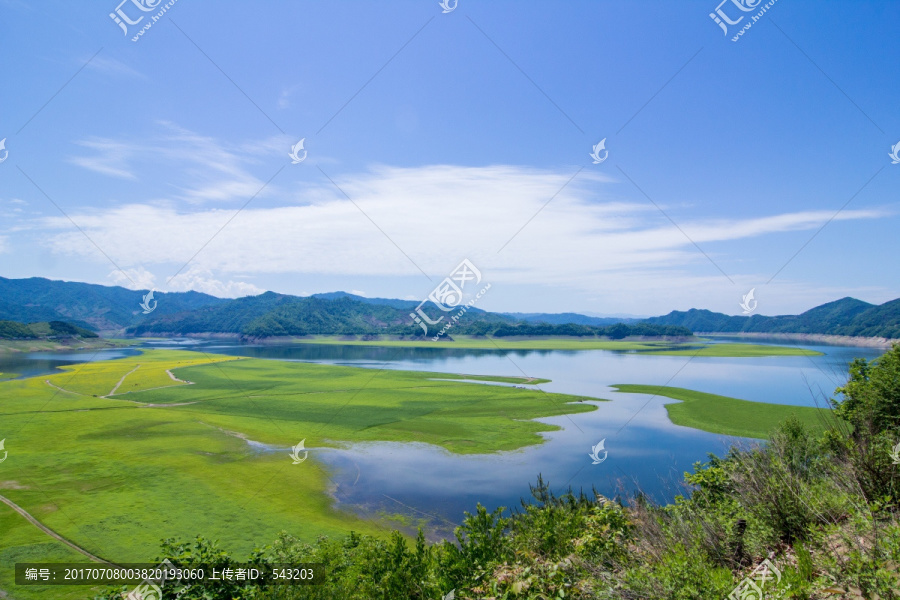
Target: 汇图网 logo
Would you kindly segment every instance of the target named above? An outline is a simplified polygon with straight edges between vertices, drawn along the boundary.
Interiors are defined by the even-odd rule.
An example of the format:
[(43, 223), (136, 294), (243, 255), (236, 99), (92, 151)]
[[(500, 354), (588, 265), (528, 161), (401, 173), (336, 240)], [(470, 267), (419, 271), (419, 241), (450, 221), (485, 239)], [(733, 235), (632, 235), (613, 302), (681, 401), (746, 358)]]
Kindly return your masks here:
[[(293, 464), (299, 464), (305, 461), (308, 457), (308, 452), (305, 448), (305, 438), (292, 448), (290, 455), (293, 460)], [(303, 456), (301, 459), (299, 455), (303, 451)]]
[[(129, 26), (139, 25), (143, 22), (145, 17), (150, 17), (130, 40), (137, 42), (143, 34), (159, 20), (168, 9), (172, 7), (177, 0), (169, 0), (166, 4), (161, 6), (163, 0), (122, 0), (109, 16), (121, 29), (124, 35), (129, 35)], [(123, 7), (128, 3), (132, 4), (134, 8), (129, 8), (130, 16)], [(153, 12), (157, 11), (155, 15), (140, 14)], [(132, 20), (131, 16), (137, 17)]]
[(900, 142), (891, 147), (891, 151), (889, 155), (892, 160), (892, 164), (900, 164)]
[[(897, 443), (892, 449), (889, 453), (893, 464), (900, 465), (900, 443)], [(0, 442), (0, 448), (2, 448), (2, 442)]]
[[(593, 447), (589, 457), (593, 460), (592, 464), (596, 465), (602, 463), (607, 459), (608, 455), (608, 451), (605, 450), (605, 438)], [(603, 452), (603, 457), (601, 458), (598, 453)]]
[(157, 306), (158, 302), (154, 298), (154, 290), (152, 289), (144, 296), (140, 305), (143, 310), (143, 314), (148, 314), (154, 311)]
[(753, 312), (757, 307), (758, 303), (754, 298), (755, 288), (752, 288), (747, 294), (743, 295), (741, 303), (739, 303), (743, 310), (743, 314), (749, 314)]
[[(770, 0), (763, 5), (763, 0), (722, 0), (713, 12), (709, 13), (710, 18), (722, 29), (724, 36), (729, 34), (729, 26), (741, 25), (739, 29), (731, 39), (734, 43), (773, 6), (777, 0)], [(723, 7), (730, 2), (734, 7), (729, 7), (727, 12)], [(740, 13), (748, 13), (756, 11), (756, 14), (750, 15)], [(750, 19), (744, 22), (745, 17)], [(733, 20), (731, 16), (738, 17)]]
[(161, 588), (157, 585), (153, 584), (141, 584), (132, 590), (125, 596), (125, 600), (162, 600), (163, 597)]
[(745, 577), (729, 595), (727, 600), (761, 600), (767, 596), (763, 590), (769, 581), (773, 581), (776, 585), (780, 582), (782, 575), (780, 571), (769, 559), (766, 559), (751, 572), (749, 576)]
[[(305, 138), (302, 138), (292, 147), (289, 156), (292, 160), (292, 164), (298, 164), (306, 159), (307, 155), (307, 152), (304, 148), (304, 144)], [(301, 156), (300, 151), (303, 151)]]
[[(425, 303), (430, 301), (444, 312), (450, 312), (462, 303), (464, 296), (464, 289), (468, 283), (472, 282), (476, 285), (482, 281), (482, 274), (468, 259), (464, 259), (449, 276), (443, 279), (428, 296), (416, 307), (415, 312), (409, 314), (414, 322), (420, 326), (425, 334), (428, 335), (428, 325), (436, 325), (445, 319), (443, 314), (436, 319), (431, 319), (422, 308)], [(457, 313), (453, 315), (433, 339), (434, 342), (447, 331), (490, 288), (490, 284), (486, 284), (466, 305), (461, 307)]]
[[(608, 158), (609, 152), (605, 148), (606, 138), (603, 138), (600, 142), (592, 147), (593, 152), (589, 154), (593, 160), (593, 164), (599, 164), (603, 162)], [(602, 158), (600, 154), (601, 150), (603, 153)]]

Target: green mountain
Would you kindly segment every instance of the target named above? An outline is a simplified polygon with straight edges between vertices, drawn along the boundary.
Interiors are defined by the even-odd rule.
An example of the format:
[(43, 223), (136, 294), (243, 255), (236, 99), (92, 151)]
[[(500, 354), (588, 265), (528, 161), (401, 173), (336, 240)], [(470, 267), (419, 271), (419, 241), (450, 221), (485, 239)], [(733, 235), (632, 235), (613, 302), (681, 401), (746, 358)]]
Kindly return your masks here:
[[(328, 296), (296, 297), (268, 292), (258, 296), (242, 298), (191, 311), (170, 315), (153, 315), (143, 322), (128, 329), (128, 333), (135, 335), (186, 335), (202, 333), (229, 333), (252, 337), (320, 335), (372, 335), (383, 334), (425, 337), (435, 335), (460, 309), (446, 313), (442, 321), (429, 327), (427, 332), (414, 323), (410, 314), (419, 303), (406, 301), (374, 301), (341, 293)], [(690, 331), (678, 326), (642, 324), (629, 325), (619, 324), (608, 327), (568, 324), (527, 323), (504, 315), (469, 309), (449, 330), (449, 334), (511, 336), (542, 336), (546, 335), (627, 337), (632, 336), (691, 336)], [(438, 317), (432, 306), (432, 317)]]
[(845, 335), (855, 335), (873, 337), (900, 338), (900, 298), (871, 308), (857, 314), (847, 326)]
[[(50, 280), (44, 278), (10, 279), (0, 277), (0, 319), (24, 322), (47, 321), (65, 321), (90, 329), (111, 331), (120, 330), (140, 322), (144, 317), (140, 304), (146, 291), (133, 291), (122, 287)], [(172, 314), (224, 302), (226, 301), (206, 294), (191, 291), (176, 293), (154, 293), (154, 299), (158, 302), (156, 312), (163, 314)]]
[(639, 318), (599, 317), (589, 316), (577, 313), (565, 312), (567, 313), (501, 313), (512, 318), (532, 323), (565, 324), (574, 324), (604, 326), (619, 323), (633, 324), (643, 320)]
[(252, 336), (304, 335), (328, 333), (339, 334), (357, 334), (376, 333), (388, 328), (399, 333), (398, 325), (409, 324), (409, 311), (384, 305), (366, 303), (347, 297), (338, 297), (332, 300), (314, 297), (299, 297), (268, 292), (257, 296), (240, 298), (190, 311), (186, 311), (172, 315), (152, 315), (140, 324), (129, 328), (127, 332), (135, 335), (158, 334), (184, 335), (202, 333), (230, 333)]
[[(322, 334), (353, 335), (386, 333), (398, 335), (424, 333), (419, 327), (413, 326), (410, 313), (419, 303), (397, 300), (395, 304), (387, 302), (375, 302), (348, 294), (338, 293), (324, 297), (319, 296), (300, 297), (267, 292), (258, 296), (241, 298), (214, 305), (170, 315), (152, 315), (143, 322), (128, 329), (128, 333), (136, 335), (160, 334), (183, 335), (202, 333), (231, 333), (254, 337), (291, 335), (296, 336)], [(489, 324), (513, 323), (512, 319), (482, 312), (480, 321)], [(460, 332), (462, 324), (454, 329)]]
[(372, 298), (356, 295), (342, 291), (321, 293), (314, 294), (310, 297), (328, 300), (334, 300), (343, 298), (347, 298), (370, 304), (384, 305), (407, 310), (414, 310), (420, 301), (414, 301), (397, 299), (379, 298)]
[[(341, 291), (302, 297), (269, 292), (253, 297), (223, 299), (197, 292), (153, 293), (157, 308), (145, 315), (140, 306), (146, 291), (74, 282), (55, 281), (42, 278), (10, 279), (0, 277), (0, 320), (20, 322), (65, 322), (84, 329), (139, 335), (190, 335), (204, 333), (227, 333), (255, 337), (326, 334), (343, 335), (387, 334), (391, 335), (434, 336), (459, 310), (443, 313), (426, 304), (426, 310), (433, 318), (442, 315), (444, 319), (426, 333), (409, 317), (420, 302), (385, 298), (366, 298)], [(574, 313), (490, 313), (471, 306), (447, 333), (453, 335), (539, 336), (544, 335), (629, 337), (634, 336), (685, 336), (695, 332), (811, 333), (856, 336), (900, 338), (900, 299), (876, 306), (850, 297), (821, 305), (798, 315), (764, 316), (732, 316), (705, 310), (672, 311), (668, 315), (641, 320), (590, 317)]]
[(873, 337), (900, 338), (900, 298), (881, 305), (874, 305), (849, 297), (845, 298), (818, 306), (799, 315), (765, 316), (761, 315), (745, 316), (731, 316), (706, 310), (673, 311), (665, 316), (649, 318), (646, 322), (661, 325), (675, 325), (687, 327), (695, 332), (726, 333), (800, 333)]

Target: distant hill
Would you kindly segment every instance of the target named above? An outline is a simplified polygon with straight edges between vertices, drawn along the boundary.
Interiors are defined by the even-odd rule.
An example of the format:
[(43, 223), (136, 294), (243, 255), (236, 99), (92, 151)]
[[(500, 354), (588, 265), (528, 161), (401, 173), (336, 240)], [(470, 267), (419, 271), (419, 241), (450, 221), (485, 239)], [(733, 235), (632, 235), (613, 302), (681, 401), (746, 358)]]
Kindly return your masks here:
[[(369, 298), (344, 292), (333, 292), (304, 297), (268, 292), (255, 296), (227, 300), (197, 292), (155, 293), (156, 309), (145, 316), (140, 306), (145, 291), (134, 291), (122, 287), (50, 280), (42, 278), (10, 279), (0, 277), (0, 319), (19, 323), (64, 322), (83, 329), (140, 335), (187, 335), (203, 333), (228, 333), (254, 337), (325, 334), (348, 335), (380, 334), (426, 336), (420, 327), (412, 323), (410, 315), (420, 301), (383, 298)], [(575, 313), (490, 313), (472, 306), (450, 330), (448, 334), (514, 336), (562, 335), (567, 336), (687, 336), (694, 332), (745, 333), (795, 333), (900, 338), (900, 298), (878, 306), (849, 297), (818, 306), (798, 315), (764, 316), (733, 316), (700, 309), (672, 312), (664, 316), (643, 319), (591, 316)], [(429, 326), (429, 337), (446, 324), (456, 311), (442, 313), (429, 304), (426, 308), (432, 317), (445, 316), (437, 326)]]
[[(128, 329), (128, 333), (136, 335), (186, 335), (202, 333), (228, 333), (251, 337), (322, 335), (374, 335), (383, 334), (419, 337), (434, 336), (458, 310), (446, 313), (440, 323), (429, 326), (427, 333), (410, 319), (410, 312), (420, 303), (405, 301), (377, 301), (343, 293), (305, 297), (297, 297), (268, 292), (258, 296), (242, 298), (178, 314), (152, 316), (143, 322)], [(691, 331), (677, 326), (643, 324), (627, 325), (620, 323), (608, 327), (574, 324), (527, 323), (505, 315), (470, 309), (449, 331), (451, 335), (538, 336), (607, 336), (617, 338), (632, 336), (691, 336)], [(431, 308), (432, 317), (438, 317), (437, 311)]]
[(97, 334), (92, 331), (68, 323), (57, 321), (31, 323), (27, 324), (14, 321), (5, 321), (0, 321), (0, 339), (24, 340), (79, 337), (77, 338), (98, 338)]
[[(262, 337), (290, 335), (295, 336), (325, 334), (348, 335), (381, 334), (413, 335), (424, 334), (419, 327), (413, 325), (409, 313), (420, 303), (409, 301), (378, 301), (340, 292), (306, 297), (300, 297), (267, 292), (258, 296), (241, 298), (214, 305), (170, 315), (153, 315), (140, 324), (129, 328), (127, 332), (135, 335), (162, 334), (231, 333), (254, 337)], [(480, 316), (477, 320), (486, 326), (515, 323), (512, 319), (480, 311)], [(465, 325), (458, 325), (453, 332), (461, 331)]]
[(328, 300), (347, 298), (361, 302), (371, 304), (384, 305), (405, 310), (413, 310), (422, 300), (415, 301), (398, 299), (376, 298), (370, 298), (342, 291), (337, 292), (317, 293), (310, 297)]
[[(319, 293), (311, 295), (310, 297), (328, 300), (332, 300), (346, 298), (368, 304), (383, 305), (403, 310), (409, 312), (414, 310), (421, 302), (421, 300), (409, 300), (382, 298), (371, 298), (342, 291), (337, 292)], [(473, 306), (467, 312), (471, 314), (488, 314), (483, 310)], [(503, 315), (508, 315), (508, 313), (494, 313), (502, 319)], [(518, 320), (511, 317), (512, 321)]]
[[(598, 317), (569, 312), (561, 313), (507, 313), (493, 313), (502, 317), (509, 317), (511, 322), (522, 321), (529, 323), (542, 323), (558, 325), (571, 324), (598, 326), (605, 326), (620, 323), (638, 323), (644, 319), (636, 318)], [(421, 300), (407, 300), (380, 298), (370, 298), (341, 291), (335, 292), (313, 294), (312, 297), (331, 300), (341, 298), (348, 298), (366, 303), (385, 305), (406, 310), (413, 310), (420, 304)], [(472, 306), (468, 313), (486, 313), (482, 310)]]
[(565, 312), (567, 313), (499, 313), (517, 320), (522, 320), (531, 323), (566, 324), (570, 323), (575, 324), (601, 326), (612, 325), (618, 323), (624, 323), (628, 324), (640, 322), (644, 319), (636, 318), (600, 317), (589, 316), (577, 313)]
[[(144, 316), (139, 305), (146, 291), (133, 291), (122, 287), (50, 280), (44, 278), (10, 279), (0, 277), (0, 319), (22, 322), (49, 321), (64, 321), (95, 330), (121, 330), (142, 320)], [(155, 292), (158, 314), (171, 314), (225, 302), (225, 300), (206, 294), (191, 291), (189, 292), (165, 293)]]
[(133, 335), (162, 334), (231, 333), (257, 337), (287, 335), (297, 336), (326, 333), (343, 334), (359, 334), (372, 333), (403, 324), (409, 325), (408, 310), (381, 304), (366, 303), (348, 296), (338, 296), (333, 299), (317, 297), (299, 297), (267, 292), (261, 295), (230, 300), (223, 303), (170, 315), (152, 315), (140, 324), (127, 329)]
[(873, 305), (854, 298), (846, 297), (839, 300), (827, 303), (797, 315), (765, 316), (761, 315), (743, 316), (731, 316), (706, 310), (674, 311), (664, 316), (649, 318), (645, 322), (654, 324), (684, 326), (695, 332), (726, 333), (801, 333), (871, 337), (900, 338), (900, 298), (881, 305)]

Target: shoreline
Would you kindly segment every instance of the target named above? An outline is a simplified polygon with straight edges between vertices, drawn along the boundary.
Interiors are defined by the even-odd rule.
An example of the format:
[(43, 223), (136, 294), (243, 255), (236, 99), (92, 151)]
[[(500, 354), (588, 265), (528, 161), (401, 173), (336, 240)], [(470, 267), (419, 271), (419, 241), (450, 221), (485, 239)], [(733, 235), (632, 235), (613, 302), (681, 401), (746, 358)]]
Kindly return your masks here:
[(796, 333), (771, 333), (749, 332), (695, 332), (696, 337), (725, 338), (743, 338), (763, 340), (767, 339), (774, 340), (788, 341), (819, 342), (829, 345), (863, 347), (884, 348), (889, 349), (895, 344), (900, 344), (900, 339), (892, 339), (880, 337), (871, 337), (849, 336), (826, 334)]
[(204, 340), (215, 339), (228, 339), (261, 346), (286, 344), (295, 345), (328, 345), (363, 346), (403, 348), (432, 348), (499, 351), (516, 350), (548, 351), (555, 350), (599, 350), (625, 352), (636, 352), (659, 355), (691, 355), (725, 357), (773, 356), (792, 355), (820, 355), (818, 351), (793, 348), (783, 345), (770, 345), (747, 343), (716, 343), (698, 336), (686, 337), (633, 337), (618, 339), (559, 336), (534, 337), (530, 336), (487, 337), (477, 336), (460, 336), (434, 341), (427, 339), (386, 336), (319, 335), (313, 336), (242, 337), (237, 334), (217, 334), (213, 337), (201, 334), (191, 334), (191, 338)]
[(115, 338), (59, 338), (17, 339), (13, 340), (7, 339), (0, 340), (0, 355), (7, 353), (51, 352), (64, 351), (93, 350), (124, 348), (136, 345), (140, 341), (133, 341), (129, 339)]
[(353, 335), (321, 334), (301, 336), (294, 335), (276, 336), (247, 336), (236, 333), (193, 333), (189, 334), (167, 333), (157, 333), (152, 336), (138, 336), (117, 339), (116, 341), (129, 340), (133, 343), (174, 338), (191, 338), (201, 340), (216, 340), (239, 341), (259, 345), (300, 344), (392, 345), (407, 344), (412, 347), (425, 343), (439, 345), (443, 347), (466, 347), (473, 342), (484, 342), (494, 341), (514, 345), (532, 342), (567, 341), (578, 343), (647, 344), (659, 343), (682, 344), (702, 343), (702, 338), (742, 338), (758, 340), (816, 342), (831, 345), (884, 348), (889, 349), (894, 344), (900, 344), (900, 339), (824, 334), (799, 333), (733, 332), (706, 332), (698, 331), (691, 337), (660, 336), (656, 337), (636, 336), (621, 339), (589, 338), (570, 336), (507, 336), (499, 338), (463, 335), (453, 339), (441, 340), (442, 344), (432, 342), (428, 339), (402, 336), (361, 334)]

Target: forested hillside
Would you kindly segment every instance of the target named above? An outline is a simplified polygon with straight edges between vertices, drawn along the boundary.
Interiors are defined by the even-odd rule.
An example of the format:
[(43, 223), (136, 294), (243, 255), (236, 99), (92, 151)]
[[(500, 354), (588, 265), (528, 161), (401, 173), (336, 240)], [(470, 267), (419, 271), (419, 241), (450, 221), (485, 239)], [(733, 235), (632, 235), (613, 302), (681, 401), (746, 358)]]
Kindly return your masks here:
[(900, 298), (880, 305), (874, 305), (848, 297), (813, 308), (799, 315), (766, 316), (762, 315), (742, 316), (731, 316), (706, 310), (674, 311), (664, 316), (646, 319), (647, 323), (684, 326), (695, 332), (740, 333), (798, 333), (874, 337), (900, 338)]
[[(121, 332), (138, 335), (225, 333), (256, 337), (317, 335), (373, 335), (378, 334), (424, 336), (435, 335), (462, 307), (443, 313), (429, 303), (424, 307), (432, 319), (443, 318), (437, 325), (429, 325), (427, 333), (409, 317), (420, 302), (385, 298), (367, 298), (340, 291), (301, 297), (271, 292), (235, 299), (224, 299), (197, 292), (154, 292), (153, 310), (146, 314), (140, 305), (149, 290), (135, 291), (120, 287), (48, 280), (42, 278), (16, 279), (0, 278), (0, 319), (22, 322), (64, 321), (90, 330)], [(798, 315), (764, 316), (733, 316), (701, 309), (678, 311), (644, 320), (591, 317), (575, 313), (492, 313), (470, 306), (449, 331), (449, 335), (545, 336), (603, 336), (617, 338), (632, 336), (682, 336), (697, 332), (736, 333), (791, 333), (900, 338), (900, 298), (877, 306), (849, 297), (819, 306)]]
[[(74, 282), (56, 281), (42, 278), (10, 279), (0, 277), (0, 319), (27, 322), (59, 320), (98, 330), (119, 330), (138, 322), (144, 317), (140, 304), (148, 290), (136, 291), (117, 286), (106, 286)], [(226, 301), (209, 295), (191, 291), (170, 293), (155, 292), (156, 312), (165, 314), (194, 309)]]
[[(412, 320), (410, 308), (395, 307), (388, 303), (371, 303), (348, 296), (339, 296), (332, 299), (317, 297), (300, 298), (268, 292), (259, 296), (242, 298), (184, 313), (148, 318), (145, 322), (128, 329), (128, 333), (136, 335), (186, 335), (202, 333), (228, 333), (251, 337), (323, 335), (377, 335), (381, 334), (423, 337), (435, 335), (457, 310), (445, 314), (443, 320), (436, 325), (431, 325), (427, 333)], [(605, 327), (569, 324), (557, 325), (519, 321), (503, 315), (481, 311), (468, 311), (449, 330), (450, 334), (508, 336), (573, 336), (584, 337), (603, 336), (617, 338), (632, 336), (690, 336), (691, 332), (684, 327), (640, 323), (633, 325), (618, 324)], [(440, 316), (432, 309), (432, 318)]]

